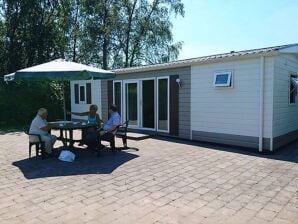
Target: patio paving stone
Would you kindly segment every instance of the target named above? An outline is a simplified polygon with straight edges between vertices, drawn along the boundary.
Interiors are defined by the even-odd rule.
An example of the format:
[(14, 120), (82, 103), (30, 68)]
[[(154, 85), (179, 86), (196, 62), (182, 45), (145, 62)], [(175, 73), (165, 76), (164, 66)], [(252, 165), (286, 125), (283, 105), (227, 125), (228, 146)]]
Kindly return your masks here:
[[(213, 223), (231, 224), (235, 223), (256, 224), (268, 223), (279, 224), (298, 224), (298, 141), (271, 155), (263, 155), (234, 147), (214, 145), (162, 138), (138, 141), (128, 140), (128, 146), (139, 149), (139, 151), (132, 150), (118, 151), (115, 157), (108, 151), (104, 151), (100, 157), (96, 157), (95, 153), (84, 149), (75, 151), (77, 157), (74, 163), (59, 162), (55, 157), (44, 160), (34, 157), (28, 160), (28, 140), (26, 135), (20, 132), (0, 134), (0, 224), (24, 224), (51, 223), (56, 224), (77, 223), (90, 224), (94, 223), (123, 224), (141, 223), (156, 224), (209, 224)], [(121, 140), (117, 139), (116, 146), (122, 146)], [(74, 136), (79, 137), (80, 133), (76, 132)], [(58, 142), (55, 146), (62, 146)]]

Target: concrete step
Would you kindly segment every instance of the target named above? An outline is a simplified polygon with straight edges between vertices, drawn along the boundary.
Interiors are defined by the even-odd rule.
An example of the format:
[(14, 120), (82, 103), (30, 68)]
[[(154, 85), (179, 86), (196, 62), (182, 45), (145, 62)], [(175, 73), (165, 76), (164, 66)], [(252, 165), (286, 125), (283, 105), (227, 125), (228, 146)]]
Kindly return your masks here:
[(149, 136), (151, 135), (138, 133), (131, 132), (127, 132), (127, 139), (135, 140), (139, 141), (137, 140), (143, 140), (151, 137)]

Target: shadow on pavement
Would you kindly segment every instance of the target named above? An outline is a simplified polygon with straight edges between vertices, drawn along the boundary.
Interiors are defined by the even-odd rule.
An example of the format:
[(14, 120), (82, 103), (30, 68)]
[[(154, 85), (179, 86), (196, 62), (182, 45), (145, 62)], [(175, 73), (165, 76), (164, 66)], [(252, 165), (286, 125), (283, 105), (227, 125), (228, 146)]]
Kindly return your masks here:
[(75, 161), (70, 163), (61, 161), (56, 158), (48, 158), (43, 160), (39, 157), (33, 157), (30, 159), (26, 159), (18, 161), (13, 162), (12, 164), (20, 169), (25, 177), (25, 178), (30, 179), (44, 178), (48, 177), (67, 176), (75, 175), (96, 174), (108, 174), (112, 173), (115, 169), (127, 162), (138, 157), (138, 155), (133, 154), (123, 151), (118, 151), (114, 157), (111, 151), (103, 151), (99, 157), (92, 151), (84, 149), (75, 151), (76, 157)]
[(272, 152), (266, 151), (262, 153), (259, 153), (257, 149), (248, 148), (219, 144), (210, 143), (206, 142), (193, 141), (177, 139), (176, 138), (160, 137), (154, 137), (159, 140), (172, 142), (190, 145), (194, 146), (203, 147), (215, 150), (219, 150), (229, 152), (247, 155), (254, 156), (271, 159), (291, 162), (298, 163), (298, 140), (295, 141), (282, 147), (277, 150)]

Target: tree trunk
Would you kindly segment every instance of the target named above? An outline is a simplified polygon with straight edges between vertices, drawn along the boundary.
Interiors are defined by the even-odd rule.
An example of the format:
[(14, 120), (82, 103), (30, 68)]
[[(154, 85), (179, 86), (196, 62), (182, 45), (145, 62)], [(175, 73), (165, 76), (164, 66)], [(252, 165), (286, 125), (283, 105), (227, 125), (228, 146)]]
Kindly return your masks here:
[(133, 49), (131, 54), (130, 63), (129, 63), (131, 68), (132, 67), (134, 63), (136, 53), (139, 47), (141, 39), (145, 34), (147, 31), (147, 24), (148, 24), (152, 14), (156, 9), (159, 3), (159, 0), (155, 0), (152, 4), (152, 6), (151, 10), (147, 16), (145, 18), (145, 25), (141, 27), (141, 32), (140, 32), (138, 37), (133, 47)]
[(109, 25), (108, 23), (107, 25), (108, 15), (109, 17), (108, 13), (107, 4), (107, 0), (104, 3), (104, 9), (103, 24), (105, 32), (103, 34), (103, 40), (102, 49), (103, 53), (102, 53), (103, 58), (102, 67), (103, 69), (107, 69), (108, 67), (108, 47), (109, 43), (108, 36), (110, 36), (106, 33), (107, 31), (106, 27), (110, 26)]
[(134, 12), (136, 6), (137, 0), (135, 0), (133, 4), (133, 6), (131, 10), (127, 6), (128, 10), (127, 10), (129, 14), (127, 30), (126, 35), (126, 40), (124, 54), (125, 52), (125, 66), (123, 67), (128, 67), (129, 65), (129, 52), (130, 36), (132, 20)]
[(103, 47), (102, 45), (103, 49), (103, 64), (102, 68), (104, 69), (108, 69), (108, 48), (107, 50), (108, 46), (108, 42), (107, 38), (104, 38), (103, 43)]
[(73, 45), (73, 57), (72, 61), (75, 62), (77, 61), (76, 57), (77, 53), (76, 54), (77, 42), (77, 30), (79, 29), (79, 25), (77, 24), (78, 22), (78, 14), (79, 8), (78, 4), (76, 4), (77, 8), (76, 7), (76, 12), (74, 20), (74, 28), (73, 33), (74, 37), (73, 42), (74, 40)]

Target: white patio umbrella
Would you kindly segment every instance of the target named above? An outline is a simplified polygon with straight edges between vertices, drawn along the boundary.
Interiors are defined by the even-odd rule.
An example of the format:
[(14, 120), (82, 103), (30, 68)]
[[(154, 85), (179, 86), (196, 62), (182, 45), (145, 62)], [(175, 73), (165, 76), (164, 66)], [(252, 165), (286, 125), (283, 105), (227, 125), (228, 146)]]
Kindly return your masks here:
[[(63, 59), (56, 59), (56, 60), (27, 68), (19, 70), (14, 73), (9, 74), (4, 76), (5, 81), (22, 80), (26, 80), (37, 81), (46, 80), (67, 81), (75, 80), (98, 79), (110, 79), (115, 77), (115, 73), (105, 70), (73, 62), (66, 61)], [(66, 120), (66, 113), (64, 93), (64, 86), (63, 88), (63, 102), (64, 116), (64, 120)]]

